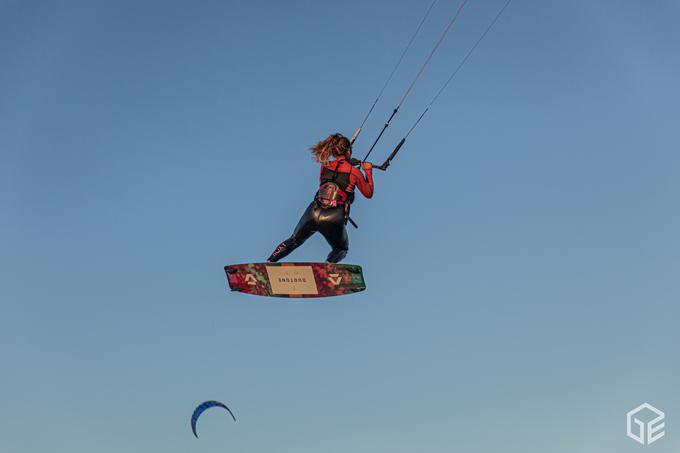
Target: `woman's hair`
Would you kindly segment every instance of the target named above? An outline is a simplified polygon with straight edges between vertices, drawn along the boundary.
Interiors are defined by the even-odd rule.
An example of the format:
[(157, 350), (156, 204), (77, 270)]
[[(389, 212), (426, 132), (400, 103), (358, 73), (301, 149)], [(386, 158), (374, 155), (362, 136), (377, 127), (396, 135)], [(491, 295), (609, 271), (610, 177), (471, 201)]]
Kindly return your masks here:
[(350, 141), (346, 137), (339, 133), (335, 133), (314, 145), (310, 149), (316, 161), (322, 164), (326, 164), (331, 156), (336, 157), (346, 156), (351, 147)]

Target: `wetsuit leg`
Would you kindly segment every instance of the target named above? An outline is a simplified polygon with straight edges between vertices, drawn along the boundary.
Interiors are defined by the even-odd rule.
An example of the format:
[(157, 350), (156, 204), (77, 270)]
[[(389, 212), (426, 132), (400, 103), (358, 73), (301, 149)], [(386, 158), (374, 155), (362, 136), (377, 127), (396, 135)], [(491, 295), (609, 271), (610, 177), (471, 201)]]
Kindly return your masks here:
[(316, 202), (312, 202), (305, 211), (298, 223), (292, 235), (278, 246), (268, 259), (271, 262), (276, 262), (290, 254), (294, 250), (305, 242), (313, 233), (317, 231), (317, 221), (319, 208), (317, 207)]
[(337, 208), (327, 209), (322, 211), (319, 216), (318, 225), (319, 230), (331, 247), (333, 248), (327, 257), (326, 261), (333, 263), (338, 263), (346, 256), (349, 246), (349, 242), (344, 219), (344, 210), (341, 206)]

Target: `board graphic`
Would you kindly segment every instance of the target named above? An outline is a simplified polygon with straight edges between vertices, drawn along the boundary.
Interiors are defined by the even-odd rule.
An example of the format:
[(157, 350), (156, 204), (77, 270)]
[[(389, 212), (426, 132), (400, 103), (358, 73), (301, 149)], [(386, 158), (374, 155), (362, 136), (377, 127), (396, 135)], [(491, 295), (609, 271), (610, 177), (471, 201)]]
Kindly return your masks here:
[(362, 291), (366, 288), (361, 266), (356, 265), (324, 263), (249, 263), (224, 266), (229, 284), (231, 290), (259, 296), (288, 297), (299, 297), (304, 298), (337, 296)]

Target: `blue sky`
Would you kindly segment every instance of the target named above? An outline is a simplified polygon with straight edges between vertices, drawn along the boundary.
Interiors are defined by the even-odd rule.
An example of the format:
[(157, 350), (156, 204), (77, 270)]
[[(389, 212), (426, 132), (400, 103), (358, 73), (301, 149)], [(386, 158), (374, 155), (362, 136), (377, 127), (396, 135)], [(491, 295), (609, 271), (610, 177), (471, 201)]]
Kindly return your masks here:
[[(351, 230), (348, 262), (363, 265), (368, 291), (347, 297), (307, 301), (269, 300), (228, 293), (223, 265), (263, 260), (291, 231), (314, 192), (318, 170), (306, 148), (331, 132), (354, 133), (430, 1), (58, 2), (0, 0), (0, 309), (0, 450), (10, 452), (378, 452), (625, 452), (643, 448), (625, 437), (625, 412), (647, 400), (667, 413), (667, 436), (648, 448), (657, 452), (677, 451), (679, 308), (680, 242), (678, 125), (680, 106), (679, 4), (668, 1), (515, 1), (411, 136), (388, 172), (376, 174), (376, 196), (368, 202), (359, 196), (352, 212), (361, 229)], [(373, 155), (379, 161), (387, 156), (503, 3), (470, 1)], [(458, 4), (440, 0), (355, 147), (362, 156)], [(237, 423), (216, 409), (203, 415), (197, 441), (188, 427), (192, 408), (208, 398), (223, 401), (236, 413)], [(320, 261), (328, 254), (323, 238), (314, 237), (289, 259)]]

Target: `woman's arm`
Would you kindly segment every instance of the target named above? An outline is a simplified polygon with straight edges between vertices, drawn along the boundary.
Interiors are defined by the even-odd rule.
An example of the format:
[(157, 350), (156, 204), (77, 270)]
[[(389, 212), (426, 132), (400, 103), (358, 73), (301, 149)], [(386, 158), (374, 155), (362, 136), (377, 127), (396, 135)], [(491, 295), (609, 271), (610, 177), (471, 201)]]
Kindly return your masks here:
[(372, 198), (374, 191), (374, 186), (372, 174), (372, 167), (370, 163), (366, 162), (362, 163), (362, 167), (366, 175), (365, 177), (358, 168), (352, 168), (351, 176), (350, 177), (351, 183), (354, 183), (361, 193), (367, 198)]

